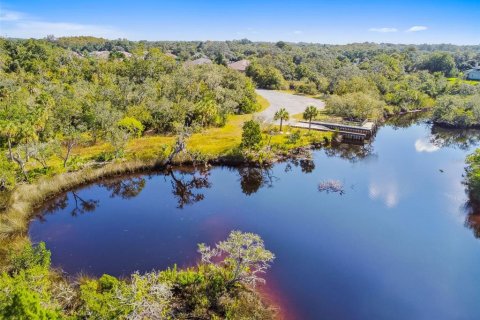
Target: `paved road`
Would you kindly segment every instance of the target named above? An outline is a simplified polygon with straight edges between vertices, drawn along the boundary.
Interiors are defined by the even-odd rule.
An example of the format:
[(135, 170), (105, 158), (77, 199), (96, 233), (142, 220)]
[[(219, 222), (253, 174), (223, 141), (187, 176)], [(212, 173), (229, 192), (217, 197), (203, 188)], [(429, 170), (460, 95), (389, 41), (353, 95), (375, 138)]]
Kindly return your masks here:
[(273, 122), (274, 115), (276, 111), (283, 107), (292, 115), (302, 113), (304, 112), (306, 107), (310, 105), (313, 105), (322, 110), (325, 106), (324, 102), (320, 100), (308, 97), (290, 94), (271, 90), (257, 89), (256, 93), (262, 96), (270, 102), (270, 106), (265, 110), (257, 114), (264, 120), (269, 122)]

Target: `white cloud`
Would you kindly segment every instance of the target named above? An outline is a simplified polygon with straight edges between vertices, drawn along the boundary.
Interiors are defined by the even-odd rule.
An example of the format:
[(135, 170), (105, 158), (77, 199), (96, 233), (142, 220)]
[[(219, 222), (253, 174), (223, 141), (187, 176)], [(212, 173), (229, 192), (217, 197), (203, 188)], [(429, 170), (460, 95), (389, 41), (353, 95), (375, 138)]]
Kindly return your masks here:
[(429, 153), (434, 152), (439, 150), (440, 148), (432, 143), (427, 139), (423, 138), (424, 139), (417, 139), (415, 142), (415, 148), (417, 152), (427, 152)]
[(407, 30), (405, 31), (410, 32), (415, 32), (424, 31), (428, 29), (428, 27), (426, 26), (413, 26)]
[(51, 22), (29, 16), (19, 12), (3, 10), (0, 16), (0, 21), (2, 21), (0, 36), (23, 38), (42, 38), (48, 35), (53, 35), (57, 37), (66, 36), (79, 36), (84, 35), (108, 38), (113, 39), (127, 37), (127, 35), (110, 26), (64, 22)]
[(398, 30), (399, 29), (388, 27), (384, 27), (382, 28), (370, 28), (369, 31), (373, 32), (386, 33), (397, 32)]
[(2, 10), (0, 13), (0, 21), (16, 21), (21, 19), (22, 18), (22, 14), (18, 12), (6, 10), (2, 9)]
[(295, 30), (294, 32), (293, 30), (293, 34), (298, 35), (303, 34), (303, 31), (299, 30)]

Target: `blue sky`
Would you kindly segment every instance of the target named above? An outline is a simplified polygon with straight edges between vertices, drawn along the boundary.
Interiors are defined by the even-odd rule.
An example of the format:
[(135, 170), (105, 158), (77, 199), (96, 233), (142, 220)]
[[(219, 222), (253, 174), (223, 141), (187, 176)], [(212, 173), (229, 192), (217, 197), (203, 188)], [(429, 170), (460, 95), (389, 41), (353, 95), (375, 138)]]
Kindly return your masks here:
[(310, 42), (340, 44), (365, 41), (399, 43), (435, 43), (480, 44), (480, 0), (386, 0), (340, 1), (328, 0), (264, 1), (256, 0), (228, 1), (172, 0), (168, 1), (116, 0), (48, 1), (0, 0), (0, 36), (27, 38), (31, 37), (42, 38), (49, 34), (57, 36), (80, 35), (90, 35), (111, 38), (127, 38), (133, 40), (228, 40), (246, 38), (256, 41), (275, 41)]

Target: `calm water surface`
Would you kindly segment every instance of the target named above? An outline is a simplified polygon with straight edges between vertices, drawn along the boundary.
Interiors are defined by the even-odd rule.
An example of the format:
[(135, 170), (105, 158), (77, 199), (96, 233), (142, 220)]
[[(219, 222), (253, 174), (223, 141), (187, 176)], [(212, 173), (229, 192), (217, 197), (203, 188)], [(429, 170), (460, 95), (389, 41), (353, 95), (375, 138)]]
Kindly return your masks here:
[[(295, 319), (480, 319), (480, 239), (476, 239), (475, 215), (470, 215), (465, 206), (467, 199), (462, 182), (465, 156), (476, 147), (478, 133), (450, 133), (431, 128), (428, 124), (418, 123), (406, 128), (388, 126), (381, 128), (372, 144), (364, 147), (340, 146), (334, 149), (314, 151), (313, 160), (278, 164), (267, 170), (217, 167), (208, 171), (188, 170), (137, 176), (107, 181), (71, 192), (49, 203), (39, 212), (40, 217), (31, 223), (30, 234), (34, 241), (45, 241), (52, 252), (53, 264), (72, 274), (76, 273), (125, 275), (137, 270), (162, 269), (177, 263), (181, 266), (193, 265), (197, 260), (196, 244), (202, 242), (211, 244), (225, 238), (232, 229), (258, 233), (277, 257), (268, 275), (267, 289), (282, 306), (288, 316)], [(319, 192), (318, 183), (334, 178), (343, 184), (344, 193)]]

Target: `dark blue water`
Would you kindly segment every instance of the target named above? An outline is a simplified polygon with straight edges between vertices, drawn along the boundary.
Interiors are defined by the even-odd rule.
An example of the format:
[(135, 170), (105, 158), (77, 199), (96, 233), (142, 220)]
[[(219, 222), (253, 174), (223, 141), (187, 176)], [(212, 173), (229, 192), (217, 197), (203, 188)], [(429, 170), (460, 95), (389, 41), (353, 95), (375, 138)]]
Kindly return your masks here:
[[(197, 262), (196, 244), (202, 242), (211, 244), (224, 238), (234, 229), (257, 233), (265, 240), (266, 245), (277, 257), (268, 275), (267, 290), (281, 305), (288, 317), (298, 319), (480, 319), (480, 240), (476, 238), (475, 215), (469, 215), (465, 205), (468, 199), (462, 184), (465, 156), (475, 148), (478, 140), (478, 133), (448, 132), (420, 123), (406, 128), (388, 126), (381, 128), (372, 144), (360, 147), (342, 145), (334, 149), (314, 151), (312, 161), (297, 161), (277, 164), (268, 170), (215, 167), (208, 171), (191, 170), (135, 176), (107, 181), (71, 192), (50, 203), (41, 212), (43, 216), (31, 223), (30, 234), (34, 241), (45, 241), (52, 252), (53, 263), (71, 274), (81, 272), (97, 275), (105, 273), (123, 275), (139, 270), (163, 269), (176, 263), (183, 267)], [(343, 193), (319, 191), (318, 184), (331, 179), (338, 180), (343, 187)]]

